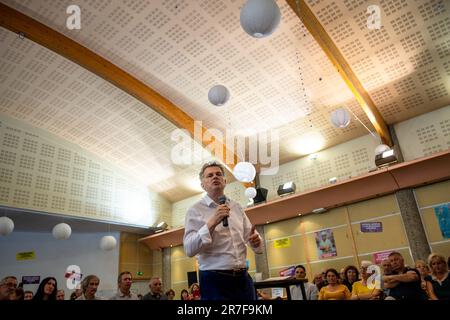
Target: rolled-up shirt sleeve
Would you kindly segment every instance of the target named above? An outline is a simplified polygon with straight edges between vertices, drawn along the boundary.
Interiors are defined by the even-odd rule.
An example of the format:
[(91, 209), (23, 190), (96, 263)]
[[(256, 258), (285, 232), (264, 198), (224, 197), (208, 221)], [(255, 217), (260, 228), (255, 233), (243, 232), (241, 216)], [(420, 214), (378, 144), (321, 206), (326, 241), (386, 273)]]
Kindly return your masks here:
[(212, 238), (210, 234), (206, 223), (203, 219), (202, 215), (194, 208), (190, 208), (187, 212), (185, 220), (185, 231), (183, 241), (184, 249), (187, 256), (192, 257), (201, 252), (204, 247), (212, 243)]

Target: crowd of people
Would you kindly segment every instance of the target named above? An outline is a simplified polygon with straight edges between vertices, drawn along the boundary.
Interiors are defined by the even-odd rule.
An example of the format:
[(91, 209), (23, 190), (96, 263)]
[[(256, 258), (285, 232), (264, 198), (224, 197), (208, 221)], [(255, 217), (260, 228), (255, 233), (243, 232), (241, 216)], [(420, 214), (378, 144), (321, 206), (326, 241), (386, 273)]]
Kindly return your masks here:
[[(401, 254), (393, 251), (381, 264), (382, 272), (381, 282), (372, 286), (369, 283), (370, 274), (367, 269), (373, 264), (369, 261), (362, 261), (359, 268), (348, 266), (339, 272), (335, 269), (331, 268), (315, 275), (312, 282), (306, 281), (306, 268), (301, 265), (295, 266), (295, 278), (304, 280), (304, 295), (300, 284), (289, 287), (292, 300), (378, 300), (382, 299), (391, 300), (450, 300), (450, 287), (449, 268), (450, 258), (447, 262), (444, 257), (434, 253), (429, 256), (427, 263), (421, 260), (416, 261), (414, 268), (405, 266), (404, 260)], [(159, 277), (152, 277), (149, 282), (149, 292), (144, 295), (136, 294), (131, 291), (133, 280), (130, 272), (125, 271), (120, 273), (117, 280), (118, 290), (112, 297), (106, 298), (97, 295), (97, 290), (100, 284), (100, 278), (95, 275), (88, 275), (82, 280), (78, 289), (74, 290), (70, 296), (69, 300), (174, 300), (177, 294), (172, 288), (164, 292), (162, 282)], [(0, 300), (65, 300), (65, 290), (58, 289), (57, 280), (53, 277), (48, 277), (42, 280), (36, 292), (24, 291), (15, 276), (6, 276), (0, 283)], [(183, 289), (180, 294), (180, 300), (201, 300), (200, 285), (194, 282), (188, 289)], [(270, 295), (258, 290), (258, 299), (271, 299)]]
[[(336, 269), (331, 268), (315, 275), (311, 283), (304, 281), (304, 297), (300, 285), (290, 286), (290, 293), (293, 300), (378, 300), (382, 299), (391, 300), (450, 300), (450, 280), (448, 273), (450, 262), (450, 258), (446, 261), (444, 256), (433, 253), (428, 257), (428, 263), (418, 259), (414, 267), (407, 267), (401, 254), (397, 252), (392, 252), (387, 259), (383, 260), (381, 264), (381, 278), (371, 277), (372, 273), (368, 272), (368, 268), (374, 264), (370, 261), (362, 261), (359, 268), (349, 265), (338, 272)], [(304, 266), (298, 265), (295, 269), (295, 278), (300, 279), (306, 279), (306, 271)], [(259, 294), (260, 299), (267, 299), (267, 295)]]

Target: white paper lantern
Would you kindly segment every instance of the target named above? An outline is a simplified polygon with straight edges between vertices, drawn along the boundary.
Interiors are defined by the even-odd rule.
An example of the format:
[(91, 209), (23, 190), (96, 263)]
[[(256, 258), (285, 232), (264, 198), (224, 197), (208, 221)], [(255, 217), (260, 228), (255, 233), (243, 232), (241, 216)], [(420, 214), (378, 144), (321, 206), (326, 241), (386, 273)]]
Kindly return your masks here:
[(237, 163), (233, 170), (233, 174), (236, 179), (241, 182), (250, 182), (254, 179), (256, 174), (256, 170), (252, 163), (246, 162), (240, 162), (238, 163)]
[(335, 127), (340, 128), (344, 128), (348, 126), (350, 122), (351, 118), (350, 114), (347, 110), (343, 108), (341, 108), (334, 110), (331, 114), (331, 121)]
[(111, 250), (115, 248), (117, 243), (116, 239), (112, 236), (105, 236), (101, 238), (100, 245), (101, 249), (107, 251)]
[(240, 23), (245, 32), (253, 37), (258, 38), (266, 37), (273, 33), (279, 25), (281, 16), (280, 9), (274, 0), (247, 0), (240, 13)]
[(53, 237), (56, 239), (61, 240), (65, 240), (69, 238), (71, 234), (72, 231), (70, 226), (68, 224), (64, 223), (60, 223), (60, 224), (55, 225), (52, 231)]
[(245, 191), (245, 196), (250, 199), (252, 199), (256, 196), (257, 192), (255, 188), (253, 187), (248, 187)]
[(225, 86), (221, 85), (216, 85), (211, 88), (208, 93), (208, 99), (213, 105), (220, 106), (224, 105), (228, 100), (230, 95), (228, 90)]
[(11, 233), (13, 231), (14, 227), (14, 221), (9, 218), (5, 216), (1, 217), (0, 218), (0, 235), (7, 235)]
[(382, 153), (391, 149), (388, 145), (382, 144), (378, 145), (375, 149), (375, 155), (381, 154)]

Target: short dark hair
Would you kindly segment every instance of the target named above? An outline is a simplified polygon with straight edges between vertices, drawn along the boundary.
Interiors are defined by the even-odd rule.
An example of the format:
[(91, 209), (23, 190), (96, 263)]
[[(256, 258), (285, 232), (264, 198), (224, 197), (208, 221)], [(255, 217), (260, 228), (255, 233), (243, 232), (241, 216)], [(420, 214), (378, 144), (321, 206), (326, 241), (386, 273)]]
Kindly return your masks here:
[(212, 167), (219, 167), (223, 175), (225, 175), (225, 170), (223, 165), (216, 161), (212, 161), (205, 163), (201, 168), (200, 173), (199, 171), (199, 176), (200, 180), (203, 179), (204, 175), (204, 172), (207, 168)]
[(299, 268), (304, 269), (302, 270), (306, 272), (306, 270), (304, 266), (302, 265), (298, 265), (294, 267), (296, 268), (295, 269)]
[(330, 268), (325, 271), (325, 275), (326, 277), (328, 273), (331, 272), (336, 275), (337, 279), (340, 279), (340, 276), (337, 270), (333, 268)]
[(349, 265), (345, 267), (344, 272), (344, 279), (347, 280), (348, 280), (347, 273), (350, 270), (354, 270), (354, 271), (356, 274), (356, 278), (359, 279), (359, 273), (358, 269), (354, 266), (353, 265)]
[(128, 271), (124, 271), (122, 272), (118, 275), (118, 279), (117, 282), (120, 283), (121, 281), (122, 276), (125, 274), (130, 274), (130, 276), (132, 276), (131, 272)]
[(400, 255), (402, 254), (396, 251), (391, 252), (388, 256), (389, 257), (396, 255), (398, 255), (402, 257), (404, 256)]

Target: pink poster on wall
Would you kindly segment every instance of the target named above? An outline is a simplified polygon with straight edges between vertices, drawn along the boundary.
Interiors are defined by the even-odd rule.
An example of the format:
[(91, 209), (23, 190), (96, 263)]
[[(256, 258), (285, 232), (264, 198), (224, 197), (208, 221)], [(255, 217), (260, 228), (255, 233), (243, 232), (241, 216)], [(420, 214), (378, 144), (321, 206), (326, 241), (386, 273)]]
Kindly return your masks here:
[(384, 259), (388, 258), (389, 254), (393, 251), (383, 251), (385, 252), (380, 252), (373, 254), (373, 260), (375, 264), (379, 265)]

